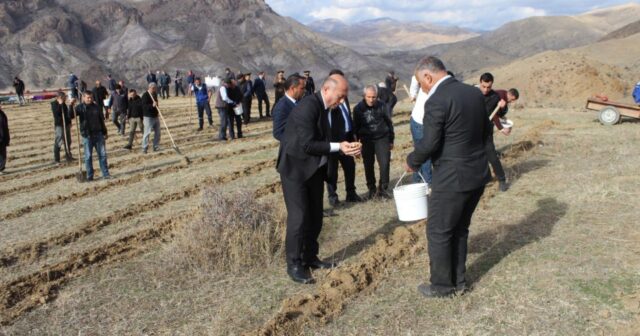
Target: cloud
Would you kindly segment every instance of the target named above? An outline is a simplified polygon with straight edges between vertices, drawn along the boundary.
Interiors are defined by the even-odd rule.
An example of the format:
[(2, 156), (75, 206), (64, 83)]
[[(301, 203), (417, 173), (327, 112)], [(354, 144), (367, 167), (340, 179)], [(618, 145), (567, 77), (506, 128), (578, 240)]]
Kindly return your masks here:
[(449, 0), (431, 1), (409, 0), (323, 0), (265, 0), (274, 10), (282, 15), (289, 16), (304, 23), (322, 19), (337, 19), (347, 22), (356, 22), (371, 19), (386, 17), (404, 21), (418, 21), (483, 30), (492, 30), (508, 22), (534, 16), (555, 15), (572, 15), (596, 9), (625, 3), (629, 0), (576, 0), (560, 1), (516, 0), (512, 1), (504, 0)]

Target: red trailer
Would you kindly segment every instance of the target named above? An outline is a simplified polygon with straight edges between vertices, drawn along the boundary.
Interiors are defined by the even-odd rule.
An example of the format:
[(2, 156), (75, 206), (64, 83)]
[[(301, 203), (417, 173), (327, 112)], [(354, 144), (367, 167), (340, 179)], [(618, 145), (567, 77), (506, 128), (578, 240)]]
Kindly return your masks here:
[(640, 105), (629, 104), (604, 100), (597, 98), (589, 98), (586, 105), (586, 109), (589, 110), (599, 111), (598, 118), (603, 125), (614, 125), (620, 122), (622, 116), (640, 119)]

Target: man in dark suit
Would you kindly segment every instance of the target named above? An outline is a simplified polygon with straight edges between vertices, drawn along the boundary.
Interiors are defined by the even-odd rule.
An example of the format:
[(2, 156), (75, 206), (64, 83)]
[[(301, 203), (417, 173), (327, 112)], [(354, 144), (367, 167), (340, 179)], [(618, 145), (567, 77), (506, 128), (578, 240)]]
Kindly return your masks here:
[(276, 140), (281, 141), (284, 134), (288, 118), (291, 112), (305, 93), (305, 83), (304, 78), (297, 74), (293, 74), (287, 78), (284, 84), (285, 90), (284, 99), (280, 99), (273, 109), (273, 135)]
[(428, 218), (427, 235), (430, 263), (431, 285), (422, 284), (417, 288), (425, 297), (443, 297), (466, 291), (465, 267), (467, 252), (467, 243), (471, 218), (487, 183), (491, 179), (484, 147), (486, 139), (491, 129), (486, 113), (483, 96), (476, 88), (462, 83), (448, 75), (444, 64), (437, 57), (426, 57), (419, 62), (416, 68), (415, 75), (421, 86), (428, 94), (423, 122), (424, 130), (424, 137), (407, 159), (405, 168), (409, 172), (416, 172), (424, 162), (431, 158), (433, 165), (432, 191), (428, 204)]
[(308, 70), (304, 71), (304, 75), (306, 78), (306, 91), (305, 96), (312, 95), (314, 94), (315, 90), (315, 86), (314, 79), (310, 76), (310, 72), (311, 71)]
[[(338, 166), (341, 165), (344, 173), (345, 181), (346, 196), (345, 200), (348, 202), (361, 202), (362, 200), (356, 192), (355, 181), (355, 159), (351, 156), (342, 155), (339, 153), (334, 153), (329, 156), (327, 172), (326, 186), (330, 205), (335, 206), (340, 203), (337, 192), (338, 170)], [(331, 142), (355, 142), (355, 136), (353, 130), (353, 121), (351, 115), (351, 107), (347, 98), (335, 108), (331, 110), (331, 116), (332, 124), (330, 138)], [(345, 75), (341, 70), (335, 69), (329, 73), (330, 76), (337, 74), (343, 76)]]
[(314, 282), (309, 270), (309, 268), (333, 268), (335, 264), (321, 261), (318, 257), (319, 249), (318, 238), (322, 228), (323, 212), (323, 187), (329, 154), (341, 151), (344, 155), (358, 155), (360, 151), (359, 143), (331, 143), (329, 134), (331, 126), (330, 111), (341, 103), (348, 94), (348, 84), (344, 76), (334, 75), (326, 79), (320, 91), (303, 99), (293, 110), (288, 118), (278, 157), (277, 169), (281, 176), (284, 198), (288, 213), (286, 239), (286, 249), (287, 271), (293, 281), (306, 284)]
[(264, 70), (258, 73), (258, 77), (254, 80), (253, 87), (256, 97), (258, 101), (258, 105), (259, 117), (263, 119), (263, 100), (266, 105), (266, 117), (270, 117), (270, 103), (268, 95), (266, 91), (265, 76)]

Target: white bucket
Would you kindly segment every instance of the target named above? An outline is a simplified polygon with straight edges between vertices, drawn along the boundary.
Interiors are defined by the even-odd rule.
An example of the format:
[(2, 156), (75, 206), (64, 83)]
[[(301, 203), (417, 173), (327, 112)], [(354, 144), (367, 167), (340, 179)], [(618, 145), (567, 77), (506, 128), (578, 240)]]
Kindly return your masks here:
[(243, 110), (242, 105), (236, 105), (233, 109), (236, 116), (242, 116), (243, 114)]
[(395, 201), (399, 219), (401, 221), (408, 222), (426, 219), (428, 214), (427, 209), (427, 203), (428, 185), (420, 173), (418, 173), (424, 183), (417, 183), (400, 186), (399, 185), (402, 180), (406, 175), (406, 171), (398, 181), (393, 191)]

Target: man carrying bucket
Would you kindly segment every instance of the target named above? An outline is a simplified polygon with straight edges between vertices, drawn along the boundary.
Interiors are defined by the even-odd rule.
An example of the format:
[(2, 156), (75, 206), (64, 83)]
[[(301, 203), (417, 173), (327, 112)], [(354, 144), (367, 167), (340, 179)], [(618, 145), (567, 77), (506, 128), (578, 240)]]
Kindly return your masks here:
[(430, 262), (430, 284), (421, 284), (417, 289), (426, 297), (446, 297), (463, 293), (467, 290), (465, 277), (466, 269), (467, 243), (471, 218), (490, 178), (484, 143), (491, 126), (487, 117), (482, 94), (474, 87), (464, 84), (447, 74), (446, 68), (440, 59), (430, 56), (422, 59), (416, 67), (415, 75), (420, 85), (428, 94), (423, 121), (424, 137), (407, 159), (405, 166), (406, 172), (415, 172), (430, 158), (433, 163), (432, 191), (428, 201), (428, 216), (427, 237)]

